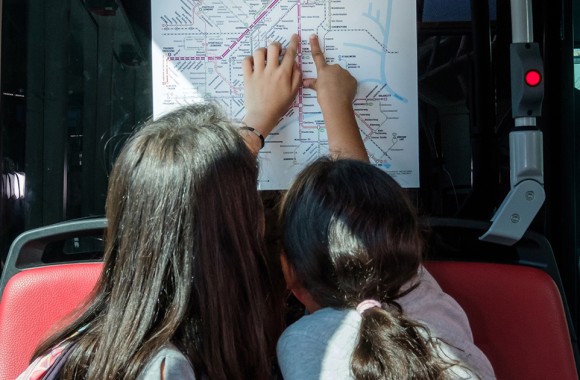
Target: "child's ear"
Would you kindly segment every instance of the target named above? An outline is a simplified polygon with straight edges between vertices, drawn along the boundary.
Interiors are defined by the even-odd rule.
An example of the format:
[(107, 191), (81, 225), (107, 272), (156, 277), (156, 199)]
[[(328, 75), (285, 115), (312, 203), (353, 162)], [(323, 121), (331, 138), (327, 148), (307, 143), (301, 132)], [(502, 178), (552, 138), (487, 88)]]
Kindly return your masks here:
[(291, 290), (299, 285), (299, 282), (297, 278), (296, 273), (293, 266), (289, 263), (287, 257), (283, 251), (280, 255), (281, 266), (284, 277), (286, 283), (287, 289)]
[(321, 308), (313, 299), (308, 290), (303, 287), (301, 283), (296, 274), (294, 267), (289, 262), (285, 254), (281, 252), (280, 258), (282, 269), (287, 286), (287, 289), (291, 290), (297, 299), (305, 306), (307, 310), (311, 313)]

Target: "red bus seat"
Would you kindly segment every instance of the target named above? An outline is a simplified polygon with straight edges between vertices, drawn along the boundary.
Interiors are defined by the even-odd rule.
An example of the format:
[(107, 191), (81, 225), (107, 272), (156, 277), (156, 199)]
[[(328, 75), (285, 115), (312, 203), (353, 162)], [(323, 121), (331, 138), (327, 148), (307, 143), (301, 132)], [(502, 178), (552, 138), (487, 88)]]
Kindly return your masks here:
[(27, 367), (34, 351), (43, 338), (47, 337), (64, 317), (68, 315), (81, 305), (94, 286), (97, 281), (102, 269), (102, 263), (74, 263), (48, 266), (24, 270), (16, 274), (8, 281), (0, 301), (0, 380), (13, 380)]
[(476, 344), (488, 357), (492, 364), (498, 380), (527, 379), (552, 379), (567, 380), (578, 379), (571, 341), (561, 296), (552, 278), (542, 270), (525, 266), (485, 263), (463, 262), (427, 262), (425, 265), (446, 292), (456, 299), (464, 309), (469, 319)]
[[(25, 232), (15, 240), (8, 254), (6, 264), (0, 280), (0, 380), (13, 380), (26, 368), (37, 345), (63, 323), (65, 318), (81, 307), (95, 285), (102, 271), (103, 261), (95, 262), (95, 250), (101, 250), (94, 237), (101, 242), (106, 222), (103, 218), (63, 223)], [(85, 245), (89, 246), (88, 254), (81, 252)], [(73, 248), (67, 247), (63, 242), (72, 242)]]

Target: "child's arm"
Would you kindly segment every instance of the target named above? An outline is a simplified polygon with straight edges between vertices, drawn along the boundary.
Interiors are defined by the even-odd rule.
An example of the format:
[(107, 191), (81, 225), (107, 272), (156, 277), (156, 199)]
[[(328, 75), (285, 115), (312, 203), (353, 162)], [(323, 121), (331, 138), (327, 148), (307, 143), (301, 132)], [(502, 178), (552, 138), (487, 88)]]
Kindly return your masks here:
[(317, 99), (322, 111), (327, 130), (330, 154), (334, 157), (357, 159), (365, 162), (369, 161), (368, 155), (360, 134), (352, 105), (356, 93), (357, 85), (356, 79), (346, 70), (336, 64), (331, 65), (327, 64), (316, 35), (312, 35), (310, 39), (311, 51), (317, 72), (317, 78), (304, 79), (303, 86), (317, 91)]
[[(281, 61), (280, 56), (282, 48), (279, 42), (274, 42), (266, 48), (257, 49), (252, 56), (245, 58), (243, 62), (244, 84), (244, 99), (246, 114), (243, 120), (246, 125), (256, 130), (264, 139), (276, 125), (279, 119), (284, 115), (295, 98), (301, 83), (301, 72), (295, 60), (298, 46), (298, 35), (293, 35)], [(248, 146), (256, 155), (261, 147), (262, 141), (256, 134), (250, 132), (242, 134)]]

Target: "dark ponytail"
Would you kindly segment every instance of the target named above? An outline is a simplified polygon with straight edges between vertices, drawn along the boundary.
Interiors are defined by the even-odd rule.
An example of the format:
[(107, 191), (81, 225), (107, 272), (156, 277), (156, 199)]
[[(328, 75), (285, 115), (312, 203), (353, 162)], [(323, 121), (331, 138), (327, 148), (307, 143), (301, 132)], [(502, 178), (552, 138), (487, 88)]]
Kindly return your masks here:
[(428, 332), (422, 325), (405, 317), (398, 307), (390, 307), (386, 310), (382, 308), (374, 307), (362, 313), (359, 339), (352, 356), (351, 366), (355, 379), (375, 380), (428, 379), (445, 379), (444, 372), (453, 363), (445, 363), (435, 354), (436, 348), (432, 340), (427, 338)]
[(374, 307), (362, 312), (360, 336), (352, 357), (352, 370), (356, 379), (444, 379), (446, 369), (457, 363), (440, 357), (436, 343), (422, 325), (405, 317), (395, 301), (415, 288), (409, 285), (418, 273), (422, 260), (423, 242), (416, 213), (404, 190), (386, 173), (368, 164), (352, 160), (319, 159), (305, 169), (297, 178), (285, 196), (280, 215), (285, 253), (301, 284), (320, 307), (331, 307), (341, 309), (353, 309), (363, 300), (380, 300), (383, 307)]

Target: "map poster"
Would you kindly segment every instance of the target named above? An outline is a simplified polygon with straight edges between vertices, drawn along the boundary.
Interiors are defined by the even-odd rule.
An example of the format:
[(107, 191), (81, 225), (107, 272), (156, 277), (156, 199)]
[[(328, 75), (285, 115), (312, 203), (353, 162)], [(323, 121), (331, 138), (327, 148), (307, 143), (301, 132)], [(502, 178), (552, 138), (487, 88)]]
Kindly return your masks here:
[[(183, 104), (207, 100), (215, 101), (234, 119), (240, 120), (244, 117), (242, 60), (256, 49), (277, 40), (286, 47), (292, 34), (297, 33), (301, 40), (297, 59), (305, 77), (315, 77), (316, 73), (308, 42), (310, 34), (318, 34), (327, 62), (339, 64), (350, 71), (358, 82), (357, 96), (353, 103), (360, 130), (372, 163), (386, 171), (404, 187), (419, 187), (418, 115), (416, 16), (416, 2), (408, 0), (165, 0), (152, 2), (153, 109), (155, 118)], [(295, 176), (307, 163), (328, 152), (326, 128), (313, 90), (301, 88), (292, 106), (266, 140), (265, 146), (260, 153), (260, 167), (259, 190), (286, 189)]]

